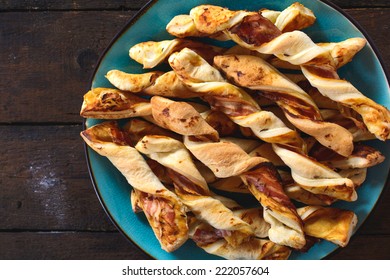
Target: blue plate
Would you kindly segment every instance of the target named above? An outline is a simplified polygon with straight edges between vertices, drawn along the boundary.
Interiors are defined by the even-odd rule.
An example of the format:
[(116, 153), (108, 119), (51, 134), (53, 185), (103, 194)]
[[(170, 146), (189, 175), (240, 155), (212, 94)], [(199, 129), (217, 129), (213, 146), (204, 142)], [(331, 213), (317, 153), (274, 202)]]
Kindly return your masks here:
[[(235, 9), (258, 10), (263, 7), (276, 10), (282, 10), (297, 0), (280, 1), (270, 0), (260, 0), (256, 1), (248, 0), (235, 1), (225, 0), (188, 0), (184, 1), (168, 0), (152, 1), (137, 14), (114, 39), (102, 56), (92, 79), (91, 87), (113, 87), (104, 76), (110, 69), (118, 69), (131, 73), (143, 73), (142, 66), (130, 59), (128, 53), (131, 46), (141, 42), (151, 40), (156, 41), (173, 38), (166, 32), (165, 27), (172, 17), (179, 14), (187, 14), (192, 7), (202, 4), (213, 4)], [(156, 259), (219, 259), (217, 257), (207, 254), (190, 240), (183, 246), (173, 253), (168, 253), (162, 250), (143, 214), (134, 214), (131, 208), (129, 195), (131, 187), (107, 159), (98, 155), (91, 148), (86, 148), (87, 159), (92, 180), (99, 198), (105, 210), (113, 222), (124, 235), (152, 257)], [(365, 37), (369, 42), (365, 48), (357, 54), (353, 61), (338, 71), (340, 76), (350, 81), (362, 92), (379, 103), (389, 108), (390, 104), (389, 84), (384, 70), (373, 45), (363, 30), (338, 8), (325, 2), (309, 0), (300, 0), (302, 4), (311, 9), (317, 17), (316, 23), (311, 27), (304, 30), (317, 42), (332, 42), (341, 41), (351, 37)], [(353, 210), (357, 215), (359, 220), (357, 228), (361, 226), (375, 205), (385, 185), (390, 165), (390, 146), (380, 141), (371, 141), (369, 144), (381, 151), (386, 157), (386, 161), (379, 165), (369, 169), (367, 178), (364, 184), (358, 191), (359, 199), (354, 203), (338, 202), (333, 206)], [(290, 259), (322, 259), (338, 247), (330, 242), (322, 241), (305, 253), (293, 253)], [(102, 120), (89, 119), (85, 122), (87, 127), (98, 123)]]

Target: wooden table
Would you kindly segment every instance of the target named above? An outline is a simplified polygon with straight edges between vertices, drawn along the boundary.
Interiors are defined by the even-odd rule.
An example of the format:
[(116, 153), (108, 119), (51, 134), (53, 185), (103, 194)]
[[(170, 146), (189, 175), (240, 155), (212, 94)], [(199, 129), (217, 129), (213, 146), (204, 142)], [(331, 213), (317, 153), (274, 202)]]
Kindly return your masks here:
[[(0, 1), (0, 147), (5, 148), (0, 153), (0, 258), (5, 259), (145, 259), (150, 258), (120, 234), (103, 211), (90, 181), (84, 153), (84, 146), (79, 134), (82, 129), (82, 119), (79, 114), (82, 97), (89, 87), (89, 80), (100, 54), (119, 30), (148, 1), (144, 0), (126, 1), (56, 1), (52, 0), (24, 1)], [(388, 182), (379, 203), (347, 247), (331, 255), (329, 259), (390, 259), (390, 187)], [(390, 2), (386, 0), (373, 0), (349, 1), (335, 0), (334, 3), (340, 6), (368, 32), (381, 53), (386, 67), (390, 67), (389, 35)]]

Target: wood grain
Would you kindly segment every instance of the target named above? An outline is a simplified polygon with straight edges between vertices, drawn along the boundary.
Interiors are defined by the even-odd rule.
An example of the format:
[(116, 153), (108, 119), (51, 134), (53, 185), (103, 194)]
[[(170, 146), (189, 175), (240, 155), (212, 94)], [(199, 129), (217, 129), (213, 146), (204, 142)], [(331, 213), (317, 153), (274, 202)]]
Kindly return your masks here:
[(81, 125), (74, 126), (5, 126), (1, 128), (0, 139), (0, 146), (8, 148), (0, 154), (0, 161), (2, 165), (0, 181), (0, 230), (94, 230), (109, 231), (116, 230), (102, 209), (93, 188), (89, 177), (84, 154), (84, 146), (79, 133), (82, 129)]
[(105, 10), (109, 9), (114, 10), (123, 10), (127, 9), (138, 10), (149, 1), (147, 0), (111, 0), (100, 0), (98, 1), (90, 0), (62, 1), (50, 0), (41, 1), (11, 0), (6, 1), (0, 1), (0, 11), (17, 10), (39, 11), (42, 10)]
[[(133, 16), (135, 12), (112, 12), (101, 11), (97, 12), (57, 12), (25, 13), (21, 12), (11, 13), (0, 13), (0, 21), (2, 25), (2, 31), (0, 35), (0, 75), (5, 78), (0, 79), (0, 85), (2, 97), (0, 103), (0, 123), (25, 122), (72, 122), (81, 123), (82, 119), (79, 115), (82, 97), (89, 87), (89, 79), (100, 55), (127, 20)], [(20, 23), (15, 25), (15, 20)]]
[[(152, 259), (132, 243), (125, 240), (121, 234), (116, 233), (76, 232), (22, 232), (18, 233), (0, 232), (0, 245), (3, 249), (0, 259), (52, 259), (57, 260), (110, 259), (118, 260), (121, 259)], [(377, 235), (375, 236), (355, 236), (347, 248), (340, 248), (326, 258), (328, 259), (365, 260), (370, 259), (381, 260), (386, 260), (390, 259), (390, 245), (388, 235)], [(375, 258), (372, 257), (372, 252), (375, 252)], [(362, 248), (370, 248), (366, 251)]]
[(148, 255), (144, 253), (134, 244), (125, 240), (121, 234), (116, 232), (110, 233), (82, 232), (22, 232), (16, 233), (0, 232), (0, 246), (2, 249), (0, 259), (25, 259), (29, 260), (33, 259), (46, 260), (82, 260), (87, 259), (91, 260), (110, 259), (114, 260), (125, 259), (151, 259)]
[(338, 249), (333, 253), (325, 259), (342, 260), (390, 260), (390, 242), (388, 241), (390, 237), (389, 235), (359, 235), (352, 237), (347, 247)]
[[(72, 1), (58, 1), (54, 0), (38, 1), (13, 0), (0, 1), (0, 11), (19, 10), (35, 11), (44, 10), (98, 10), (105, 9), (103, 10), (112, 9), (116, 10), (133, 9), (138, 9), (148, 2), (147, 0), (132, 0), (128, 1), (124, 0), (115, 0), (111, 1), (103, 0), (95, 1), (91, 0), (85, 1), (80, 0)], [(350, 0), (332, 0), (331, 2), (338, 6), (343, 8), (362, 7), (388, 7), (390, 3), (386, 0), (360, 0), (356, 1)]]

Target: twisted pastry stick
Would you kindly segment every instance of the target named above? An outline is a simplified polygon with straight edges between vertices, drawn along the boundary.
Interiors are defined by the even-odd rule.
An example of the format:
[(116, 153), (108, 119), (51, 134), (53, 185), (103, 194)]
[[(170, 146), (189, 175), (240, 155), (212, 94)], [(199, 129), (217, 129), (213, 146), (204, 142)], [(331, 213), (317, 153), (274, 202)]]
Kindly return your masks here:
[[(206, 60), (211, 62), (214, 55), (221, 54), (225, 49), (214, 46), (206, 45), (202, 43), (194, 41), (182, 39), (176, 39), (172, 40), (166, 40), (158, 42), (154, 42), (150, 41), (137, 44), (129, 50), (130, 57), (140, 63), (146, 68), (152, 68), (162, 62), (172, 53), (186, 47), (191, 48), (203, 56)], [(287, 31), (306, 28), (314, 23), (315, 17), (311, 10), (310, 10), (299, 3), (295, 3), (290, 6), (281, 12), (262, 9), (261, 13), (267, 18), (273, 21), (280, 30)], [(180, 15), (173, 18), (167, 26), (167, 31), (171, 34), (178, 38), (189, 37), (197, 37), (210, 36), (210, 34), (202, 33), (197, 30), (191, 17), (187, 15)], [(223, 33), (218, 33), (211, 36), (217, 39), (224, 40), (229, 39)], [(249, 15), (255, 13), (249, 12), (243, 12), (243, 15)]]
[(178, 78), (176, 74), (172, 71), (165, 72), (153, 71), (148, 73), (136, 74), (132, 74), (117, 70), (111, 70), (107, 72), (106, 77), (110, 82), (113, 85), (117, 88), (124, 91), (129, 91), (133, 93), (141, 93), (149, 95), (157, 95), (169, 97), (190, 98), (198, 96), (198, 95), (189, 90)]
[(355, 201), (357, 197), (354, 184), (351, 180), (342, 176), (328, 167), (307, 156), (283, 146), (284, 145), (273, 145), (274, 150), (278, 156), (282, 159), (285, 164), (291, 168), (291, 174), (295, 182), (297, 183), (303, 188), (315, 194), (323, 194), (338, 199), (349, 201)]
[(369, 131), (379, 139), (383, 141), (390, 139), (390, 111), (383, 106), (378, 104), (364, 95), (348, 81), (341, 80), (334, 69), (326, 69), (325, 67), (307, 66), (302, 66), (302, 71), (311, 84), (311, 85), (315, 87), (324, 95), (335, 101), (339, 102), (347, 107), (351, 108), (359, 114), (362, 118)]
[(80, 115), (87, 118), (108, 119), (118, 119), (130, 117), (151, 115), (151, 109), (149, 101), (131, 93), (109, 88), (93, 88), (85, 94), (80, 113)]
[[(199, 220), (194, 217), (188, 216), (188, 223), (190, 228), (189, 237), (194, 240), (197, 245), (208, 253), (213, 254), (228, 259), (246, 259), (250, 260), (255, 259), (287, 259), (292, 251), (288, 247), (282, 246), (265, 239), (253, 238), (244, 241), (238, 246), (233, 246), (224, 239), (222, 231), (215, 228), (205, 222)], [(248, 222), (260, 224), (262, 228), (257, 229), (256, 232), (264, 232), (264, 227), (268, 230), (267, 223), (259, 221), (258, 216), (254, 216), (254, 214), (258, 214), (258, 209), (245, 209), (241, 210), (237, 210), (234, 212), (241, 211), (237, 214), (245, 218), (247, 218)], [(143, 193), (137, 190), (133, 190), (131, 193), (131, 200), (133, 211), (138, 212), (144, 211), (145, 205), (142, 204), (142, 197)], [(233, 203), (234, 206), (240, 208), (238, 204), (231, 200), (224, 197), (216, 196), (215, 198), (229, 204)], [(148, 203), (153, 204), (155, 203), (152, 198)]]
[[(313, 24), (316, 19), (312, 11), (305, 7), (301, 4), (296, 2), (291, 5), (283, 11), (276, 11), (265, 9), (259, 11), (262, 15), (273, 23), (283, 32), (301, 29), (303, 29)], [(199, 31), (196, 26), (192, 17), (188, 15), (177, 15), (166, 26), (167, 32), (179, 38), (190, 37), (203, 37), (211, 34)], [(254, 14), (253, 12), (248, 12), (242, 11), (241, 15), (234, 18), (230, 19), (230, 25), (232, 25), (243, 16)], [(227, 40), (229, 37), (223, 34), (222, 31), (214, 33), (212, 37), (219, 40)]]
[(308, 62), (315, 58), (317, 63), (322, 59), (329, 61), (329, 51), (317, 45), (304, 33), (300, 31), (295, 31), (282, 33), (272, 22), (265, 18), (260, 13), (241, 11), (232, 11), (221, 7), (210, 5), (201, 5), (192, 9), (190, 13), (196, 28), (200, 32), (212, 35), (218, 32), (222, 32), (238, 44), (246, 48), (254, 50), (266, 54), (272, 54), (283, 60), (285, 60), (293, 64), (300, 65)]
[(319, 110), (308, 94), (273, 67), (259, 57), (243, 55), (215, 56), (214, 63), (219, 69), (238, 85), (256, 91), (260, 91), (260, 94), (274, 101), (282, 108), (284, 113), (287, 118), (295, 127), (317, 139), (320, 143), (329, 148), (344, 156), (348, 156), (353, 151), (353, 138), (350, 132), (346, 129), (336, 124), (323, 121)]
[(219, 200), (222, 204), (228, 208), (238, 217), (249, 224), (253, 230), (255, 237), (260, 238), (264, 238), (268, 237), (268, 233), (270, 226), (264, 219), (263, 214), (263, 210), (261, 207), (255, 208), (244, 208), (232, 199), (213, 193), (211, 194), (213, 198)]
[(139, 141), (135, 147), (136, 149), (167, 168), (174, 185), (177, 194), (182, 201), (195, 215), (199, 219), (205, 221), (219, 231), (229, 244), (235, 247), (239, 245), (250, 236), (254, 235), (251, 226), (233, 214), (234, 213), (226, 207), (218, 200), (212, 197), (206, 182), (195, 166), (188, 151), (182, 142), (168, 137), (157, 135), (146, 135)]
[[(298, 74), (288, 75), (288, 77), (296, 83), (308, 93), (317, 105), (321, 110), (321, 114), (324, 120), (340, 125), (348, 130), (352, 134), (354, 142), (376, 139), (375, 135), (368, 131), (367, 127), (361, 119), (360, 115), (353, 110), (323, 95), (319, 92), (317, 88), (312, 87), (307, 80), (305, 76)], [(340, 61), (344, 61), (344, 59), (340, 57)], [(347, 51), (346, 57), (348, 57), (348, 53)]]
[(178, 53), (172, 54), (169, 60), (170, 65), (182, 81), (193, 91), (201, 94), (206, 101), (215, 109), (220, 110), (236, 123), (241, 126), (250, 128), (257, 137), (267, 142), (274, 143), (284, 143), (302, 149), (303, 142), (297, 132), (289, 128), (278, 118), (273, 113), (262, 110), (251, 96), (241, 89), (227, 82), (221, 75), (219, 71), (210, 65), (200, 56), (190, 49), (185, 48)]
[[(237, 43), (249, 49), (255, 50), (261, 53), (269, 54), (273, 54), (282, 60), (284, 60), (296, 65), (301, 65), (302, 72), (313, 86), (319, 89), (322, 94), (358, 112), (371, 133), (375, 134), (377, 138), (383, 141), (390, 138), (390, 111), (372, 100), (365, 96), (349, 82), (340, 79), (336, 72), (336, 67), (337, 63), (333, 60), (331, 53), (328, 49), (315, 44), (306, 34), (300, 31), (287, 32), (282, 34), (276, 26), (260, 15), (249, 15), (244, 17), (240, 16), (241, 21), (237, 22), (229, 22), (230, 18), (234, 18), (238, 15), (242, 15), (242, 11), (230, 11), (220, 7), (214, 6), (202, 5), (192, 9), (190, 13), (198, 30), (210, 34), (223, 30), (233, 40)], [(220, 21), (215, 21), (213, 17), (218, 17)]]
[(81, 136), (88, 145), (90, 147), (99, 154), (108, 158), (111, 162), (124, 176), (128, 182), (135, 190), (140, 192), (140, 204), (144, 210), (149, 223), (161, 245), (162, 249), (171, 252), (180, 247), (188, 238), (188, 228), (186, 214), (186, 209), (177, 196), (166, 188), (154, 174), (143, 158), (134, 147), (129, 146), (123, 133), (119, 128), (116, 122), (105, 122), (89, 128), (81, 132)]
[(292, 251), (288, 247), (276, 244), (274, 242), (264, 239), (252, 238), (242, 243), (237, 247), (232, 246), (219, 236), (217, 232), (210, 226), (204, 223), (195, 223), (191, 226), (190, 233), (190, 237), (197, 245), (208, 253), (222, 257), (226, 259), (237, 260), (237, 259), (254, 260), (287, 260)]
[[(151, 100), (153, 117), (164, 127), (170, 129), (179, 134), (184, 135), (184, 144), (196, 158), (212, 170), (217, 177), (222, 178), (239, 175), (246, 184), (251, 192), (258, 200), (264, 208), (264, 217), (267, 222), (271, 223), (271, 228), (269, 231), (269, 239), (279, 244), (290, 246), (294, 248), (302, 248), (306, 243), (302, 227), (302, 223), (295, 210), (295, 207), (284, 193), (280, 180), (277, 173), (272, 164), (265, 159), (258, 157), (251, 157), (237, 145), (233, 143), (219, 140), (217, 131), (208, 135), (204, 133), (205, 129), (198, 129), (204, 125), (208, 131), (210, 126), (204, 121), (199, 113), (195, 110), (190, 108), (190, 105), (184, 102), (175, 102), (162, 97), (154, 96)], [(179, 126), (176, 125), (183, 120), (191, 120), (187, 123), (193, 123), (197, 128), (195, 133), (191, 135), (192, 125), (183, 124)], [(187, 116), (184, 119), (182, 112)]]
[(355, 118), (355, 116), (346, 115), (344, 114), (345, 110), (342, 109), (341, 111), (332, 109), (325, 109), (321, 110), (321, 114), (325, 120), (336, 123), (344, 127), (349, 130), (353, 137), (354, 142), (364, 141), (376, 139), (375, 135), (369, 132), (367, 128), (364, 123), (360, 120)]
[(295, 30), (300, 30), (306, 28), (310, 26), (315, 22), (316, 18), (312, 11), (300, 3), (296, 2), (280, 12), (264, 9), (260, 11), (263, 16), (268, 19), (277, 26), (280, 31), (285, 32), (289, 32)]
[[(278, 168), (278, 172), (281, 176), (284, 191), (290, 199), (309, 205), (329, 205), (338, 200), (322, 194), (315, 194), (304, 189), (295, 182), (291, 176), (290, 172), (284, 171), (285, 164), (273, 150), (271, 144), (267, 143), (263, 143), (249, 153), (251, 156), (267, 158)], [(239, 176), (234, 176), (216, 181), (211, 184), (214, 188), (230, 192), (247, 193), (249, 192), (247, 187), (242, 181)], [(361, 169), (352, 171), (351, 169), (347, 169), (343, 177), (350, 178), (353, 182), (355, 187), (359, 186), (365, 178), (365, 170)]]
[(218, 47), (203, 43), (186, 39), (175, 39), (171, 40), (166, 40), (158, 42), (149, 41), (147, 42), (142, 42), (131, 47), (129, 51), (130, 57), (139, 63), (143, 65), (144, 68), (152, 68), (164, 61), (170, 54), (183, 48), (187, 47), (197, 51), (199, 53), (203, 55), (207, 60), (212, 61), (212, 59), (215, 55), (220, 54), (224, 51), (224, 48)]
[[(317, 45), (325, 49), (329, 50), (331, 56), (333, 60), (333, 65), (336, 70), (340, 68), (351, 61), (354, 56), (366, 45), (366, 40), (362, 38), (357, 37), (355, 38), (350, 38), (340, 42), (336, 42), (328, 43), (330, 42), (317, 43)], [(290, 69), (297, 70), (301, 69), (299, 65), (294, 65), (286, 61), (281, 60), (276, 57), (270, 57), (267, 61), (272, 65), (277, 68)], [(251, 54), (256, 53), (254, 50)]]
[(347, 169), (368, 168), (374, 166), (383, 162), (385, 158), (381, 152), (372, 147), (365, 145), (361, 143), (356, 144), (352, 153), (349, 157), (342, 157), (338, 155), (326, 148), (316, 143), (310, 148), (309, 155), (315, 158), (319, 161), (335, 169)]
[(357, 224), (357, 215), (351, 211), (347, 210), (317, 206), (306, 206), (298, 209), (297, 210), (304, 222), (304, 230), (307, 235), (327, 240), (336, 244), (344, 248), (348, 243), (351, 236)]

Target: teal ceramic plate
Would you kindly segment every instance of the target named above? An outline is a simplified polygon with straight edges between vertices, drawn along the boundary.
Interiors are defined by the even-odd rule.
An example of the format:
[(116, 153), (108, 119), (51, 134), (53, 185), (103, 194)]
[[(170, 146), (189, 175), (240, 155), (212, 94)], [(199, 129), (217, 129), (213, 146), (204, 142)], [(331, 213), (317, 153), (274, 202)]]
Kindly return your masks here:
[[(272, 0), (243, 0), (239, 1), (223, 0), (188, 0), (184, 1), (168, 0), (150, 1), (125, 27), (117, 36), (103, 54), (92, 78), (91, 87), (112, 87), (105, 77), (106, 72), (112, 69), (118, 69), (131, 73), (143, 73), (141, 66), (129, 58), (128, 53), (130, 47), (140, 42), (151, 40), (155, 41), (172, 38), (165, 30), (165, 26), (174, 15), (188, 13), (191, 8), (200, 4), (213, 4), (235, 9), (257, 10), (263, 8), (282, 10), (297, 0), (278, 1)], [(92, 180), (99, 198), (105, 210), (113, 222), (124, 235), (152, 257), (156, 259), (219, 259), (200, 250), (191, 240), (172, 254), (162, 250), (143, 214), (134, 214), (131, 209), (129, 195), (131, 188), (120, 173), (113, 167), (109, 161), (87, 148), (86, 154)], [(370, 43), (348, 64), (340, 70), (340, 76), (350, 81), (362, 92), (379, 103), (389, 108), (390, 102), (389, 85), (384, 70), (373, 46), (363, 30), (353, 23), (351, 19), (338, 8), (320, 1), (304, 0), (299, 1), (313, 11), (318, 19), (312, 27), (304, 30), (317, 42), (339, 41), (352, 37), (366, 37)], [(385, 185), (390, 165), (390, 145), (373, 140), (370, 144), (380, 150), (387, 158), (385, 162), (373, 168), (369, 169), (368, 176), (363, 186), (358, 191), (359, 199), (353, 203), (340, 202), (333, 206), (352, 210), (357, 214), (359, 222), (357, 229), (364, 222), (376, 203)], [(334, 244), (323, 241), (317, 244), (306, 253), (293, 253), (290, 259), (322, 259), (337, 248)], [(100, 120), (89, 119), (86, 123), (87, 128), (101, 121)]]

